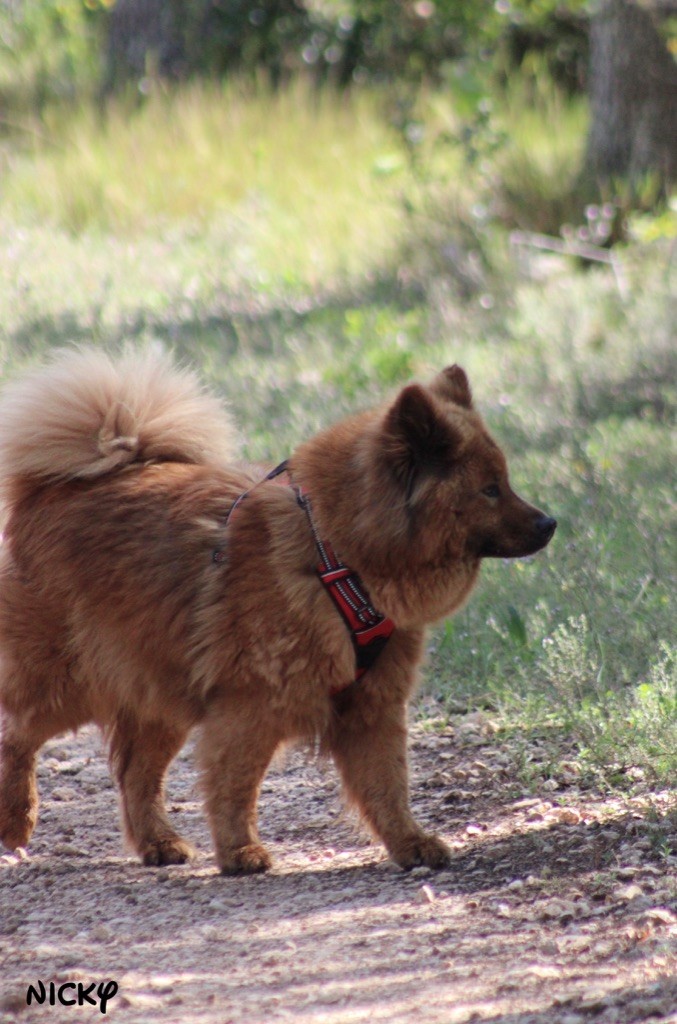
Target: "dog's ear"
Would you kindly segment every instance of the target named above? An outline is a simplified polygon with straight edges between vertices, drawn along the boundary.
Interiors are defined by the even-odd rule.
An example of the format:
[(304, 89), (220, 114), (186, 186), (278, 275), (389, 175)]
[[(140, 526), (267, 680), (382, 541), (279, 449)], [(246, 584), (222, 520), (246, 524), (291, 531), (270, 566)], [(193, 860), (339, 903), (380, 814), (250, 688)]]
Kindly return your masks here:
[(442, 473), (451, 466), (461, 439), (449, 422), (440, 412), (433, 398), (425, 388), (415, 383), (404, 388), (386, 415), (383, 434), (384, 452), (395, 475), (405, 488), (407, 500), (411, 499), (418, 480), (426, 473)]
[(456, 364), (452, 364), (437, 375), (431, 384), (431, 390), (441, 397), (456, 404), (469, 409), (473, 407), (471, 389), (465, 371)]

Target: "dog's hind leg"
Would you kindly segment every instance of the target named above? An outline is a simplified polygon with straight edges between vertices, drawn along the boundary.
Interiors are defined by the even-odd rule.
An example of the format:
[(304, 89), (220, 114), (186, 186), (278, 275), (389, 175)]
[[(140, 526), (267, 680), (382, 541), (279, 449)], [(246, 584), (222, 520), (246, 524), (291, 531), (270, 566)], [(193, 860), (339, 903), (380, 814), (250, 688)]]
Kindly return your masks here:
[(271, 866), (270, 856), (260, 841), (257, 829), (257, 804), (260, 787), (269, 764), (282, 738), (273, 716), (262, 715), (257, 702), (241, 700), (213, 706), (204, 724), (199, 753), (202, 766), (206, 809), (211, 826), (218, 866), (223, 874), (241, 874), (265, 871)]
[(26, 846), (36, 825), (39, 801), (36, 780), (37, 753), (45, 742), (58, 734), (77, 727), (84, 722), (69, 720), (62, 716), (50, 717), (45, 708), (38, 714), (34, 708), (21, 713), (5, 710), (0, 747), (0, 841), (10, 849)]
[(74, 681), (71, 662), (63, 651), (63, 627), (52, 608), (41, 603), (35, 592), (16, 574), (5, 544), (0, 550), (0, 723), (2, 730), (0, 742), (0, 841), (11, 849), (27, 845), (36, 825), (39, 801), (36, 780), (37, 753), (46, 741), (62, 733), (75, 729), (91, 720), (90, 707)]
[(392, 703), (380, 708), (378, 716), (364, 715), (359, 695), (353, 705), (336, 719), (325, 741), (339, 769), (348, 801), (358, 809), (372, 830), (384, 843), (392, 859), (405, 869), (420, 865), (436, 868), (447, 867), (450, 861), (450, 850), (437, 836), (426, 833), (414, 819), (409, 806), (407, 750), (406, 706)]
[(4, 722), (2, 738), (0, 745), (0, 841), (11, 850), (27, 845), (35, 827), (38, 809), (38, 794), (36, 782), (36, 767), (37, 753), (42, 741), (34, 736), (19, 719), (7, 717)]
[(177, 729), (157, 721), (140, 723), (121, 715), (116, 720), (111, 737), (111, 760), (121, 793), (122, 814), (127, 837), (145, 865), (149, 866), (184, 863), (194, 854), (193, 849), (173, 828), (167, 816), (164, 799), (165, 776), (170, 763), (184, 744), (189, 728)]

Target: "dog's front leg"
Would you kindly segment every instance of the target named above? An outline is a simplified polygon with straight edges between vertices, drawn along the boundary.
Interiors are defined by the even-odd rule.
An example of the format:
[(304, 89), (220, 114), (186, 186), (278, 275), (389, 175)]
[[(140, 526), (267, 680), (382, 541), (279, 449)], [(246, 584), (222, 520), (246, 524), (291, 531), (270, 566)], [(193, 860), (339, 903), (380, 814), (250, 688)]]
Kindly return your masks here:
[(248, 697), (238, 700), (234, 698), (213, 704), (205, 720), (198, 753), (202, 767), (206, 809), (212, 832), (217, 863), (223, 874), (241, 874), (265, 871), (271, 866), (271, 858), (259, 839), (257, 828), (257, 804), (260, 787), (271, 759), (282, 738), (274, 722), (262, 712), (261, 704)]
[(407, 750), (406, 703), (389, 703), (375, 716), (367, 701), (356, 694), (350, 705), (337, 716), (328, 738), (328, 744), (341, 774), (347, 798), (361, 813), (370, 827), (384, 843), (392, 859), (405, 870), (420, 864), (439, 869), (449, 865), (450, 849), (436, 836), (425, 832), (412, 817), (409, 804)]

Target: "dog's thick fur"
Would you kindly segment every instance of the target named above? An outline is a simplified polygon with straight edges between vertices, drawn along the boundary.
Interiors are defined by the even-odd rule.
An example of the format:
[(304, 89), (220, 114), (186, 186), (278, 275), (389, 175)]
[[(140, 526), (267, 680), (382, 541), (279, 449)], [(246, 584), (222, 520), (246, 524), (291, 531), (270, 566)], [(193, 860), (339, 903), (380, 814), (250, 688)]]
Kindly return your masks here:
[(0, 574), (0, 701), (4, 714), (0, 775), (0, 838), (10, 849), (27, 843), (37, 820), (35, 759), (46, 739), (93, 721), (107, 734), (128, 837), (146, 865), (183, 862), (192, 852), (165, 815), (163, 794), (165, 772), (193, 726), (200, 726), (199, 760), (218, 865), (224, 873), (263, 871), (271, 862), (256, 833), (258, 788), (276, 749), (287, 740), (310, 739), (335, 759), (348, 797), (399, 865), (446, 866), (450, 856), (444, 842), (420, 829), (408, 807), (406, 709), (422, 654), (426, 624), (454, 612), (471, 592), (483, 556), (526, 556), (547, 544), (556, 523), (511, 492), (504, 457), (474, 410), (465, 372), (450, 366), (427, 386), (409, 385), (392, 403), (340, 422), (299, 447), (290, 460), (291, 475), (310, 495), (319, 532), (362, 578), (376, 607), (397, 625), (376, 664), (356, 684), (352, 639), (316, 574), (317, 553), (308, 523), (292, 488), (276, 481), (258, 483), (227, 522), (229, 508), (265, 474), (234, 462), (235, 432), (228, 417), (192, 376), (152, 349), (111, 359), (97, 350), (72, 350), (6, 387), (0, 406), (0, 479), (5, 518)]

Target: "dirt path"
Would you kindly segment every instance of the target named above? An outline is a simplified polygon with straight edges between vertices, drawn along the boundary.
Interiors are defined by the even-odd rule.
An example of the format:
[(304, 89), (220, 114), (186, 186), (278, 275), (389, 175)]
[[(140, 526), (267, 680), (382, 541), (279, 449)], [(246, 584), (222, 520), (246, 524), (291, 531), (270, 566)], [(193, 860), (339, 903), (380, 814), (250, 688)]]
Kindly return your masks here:
[[(262, 833), (275, 857), (275, 870), (267, 876), (227, 879), (215, 874), (189, 750), (176, 761), (170, 780), (170, 807), (201, 853), (192, 866), (144, 869), (124, 854), (115, 797), (95, 730), (52, 742), (43, 753), (40, 772), (41, 818), (29, 852), (0, 857), (0, 1021), (84, 1022), (102, 1019), (96, 985), (112, 980), (105, 1018), (132, 1024), (230, 1024), (405, 1022), (440, 1024), (483, 1021), (505, 1024), (634, 1024), (641, 1021), (677, 1022), (677, 843), (674, 793), (606, 800), (579, 790), (573, 765), (537, 794), (520, 792), (509, 774), (510, 756), (485, 740), (482, 716), (470, 716), (439, 734), (412, 732), (413, 801), (420, 819), (443, 832), (457, 851), (453, 869), (436, 875), (423, 868), (401, 874), (342, 816), (334, 774), (295, 754), (268, 776), (261, 802)], [(78, 1000), (78, 984), (98, 1005), (58, 1006), (59, 995)], [(26, 1006), (27, 987), (46, 984), (45, 1004)], [(52, 1007), (48, 982), (56, 982)]]

